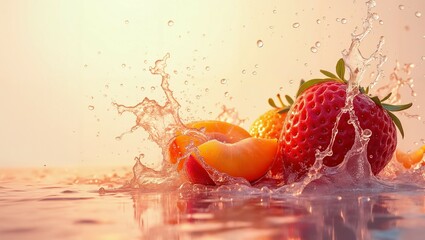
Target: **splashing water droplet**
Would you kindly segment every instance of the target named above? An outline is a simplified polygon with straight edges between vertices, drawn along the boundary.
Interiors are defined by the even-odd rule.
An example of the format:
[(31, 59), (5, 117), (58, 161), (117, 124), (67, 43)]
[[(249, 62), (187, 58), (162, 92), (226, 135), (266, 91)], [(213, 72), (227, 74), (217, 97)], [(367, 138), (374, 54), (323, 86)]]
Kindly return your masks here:
[(167, 24), (169, 25), (167, 26), (173, 26), (174, 25), (174, 21), (173, 20), (169, 20)]
[(311, 47), (310, 50), (312, 53), (317, 53), (318, 51), (319, 50), (315, 47)]
[(346, 18), (342, 18), (341, 21), (342, 24), (346, 24), (347, 23), (347, 19)]
[(293, 23), (292, 26), (294, 28), (299, 28), (300, 27), (300, 23), (296, 22), (297, 23)]
[(90, 105), (89, 104), (88, 109), (92, 111), (93, 110), (96, 108), (92, 105)]
[(417, 11), (415, 14), (415, 16), (419, 18), (420, 17), (422, 16), (421, 12)]
[(257, 47), (261, 48), (265, 45), (264, 44), (262, 40), (258, 40), (257, 43)]
[(404, 10), (405, 8), (405, 6), (404, 5), (400, 5), (397, 7), (401, 10)]
[(224, 78), (220, 80), (221, 85), (222, 84), (226, 84), (227, 83), (227, 79), (224, 79)]

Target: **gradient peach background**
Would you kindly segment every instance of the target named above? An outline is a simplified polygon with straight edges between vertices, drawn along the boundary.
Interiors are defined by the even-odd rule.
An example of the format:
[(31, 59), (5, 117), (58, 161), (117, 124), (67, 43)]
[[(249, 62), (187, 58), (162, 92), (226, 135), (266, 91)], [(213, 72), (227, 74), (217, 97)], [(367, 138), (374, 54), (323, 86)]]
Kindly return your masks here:
[[(133, 106), (146, 97), (163, 99), (159, 78), (150, 74), (147, 68), (167, 53), (171, 54), (167, 68), (172, 77), (170, 84), (182, 106), (182, 115), (185, 120), (215, 118), (224, 104), (229, 107), (236, 107), (246, 127), (260, 114), (268, 108), (267, 99), (279, 92), (293, 94), (299, 80), (320, 76), (319, 69), (333, 69), (343, 49), (348, 48), (354, 27), (360, 25), (366, 11), (363, 1), (130, 1), (69, 1), (59, 0), (25, 1), (1, 0), (0, 5), (0, 166), (47, 166), (132, 165), (134, 156), (144, 152), (147, 160), (153, 163), (161, 158), (158, 148), (147, 140), (147, 134), (141, 129), (117, 142), (114, 138), (127, 130), (134, 124), (134, 117), (128, 113), (120, 117), (112, 106), (111, 101)], [(365, 41), (363, 50), (366, 55), (375, 48), (379, 36), (383, 35), (386, 39), (384, 50), (389, 58), (385, 66), (387, 77), (397, 61), (416, 64), (412, 74), (418, 94), (415, 99), (404, 89), (404, 102), (413, 101), (415, 105), (408, 113), (421, 114), (425, 99), (422, 91), (425, 87), (425, 61), (421, 59), (425, 54), (425, 1), (386, 1), (380, 0), (375, 10), (384, 24), (375, 23), (373, 33)], [(407, 119), (401, 115), (406, 131), (406, 137), (398, 146), (407, 151), (423, 140), (424, 120)], [(319, 40), (321, 45), (316, 54), (309, 50)], [(257, 40), (263, 40), (263, 48), (257, 47)], [(348, 23), (342, 24), (338, 19), (346, 18)], [(222, 78), (227, 79), (226, 85), (219, 82)], [(423, 13), (421, 17), (414, 16), (417, 11)], [(299, 28), (293, 28), (294, 23), (300, 23)], [(406, 5), (402, 11), (398, 5)]]

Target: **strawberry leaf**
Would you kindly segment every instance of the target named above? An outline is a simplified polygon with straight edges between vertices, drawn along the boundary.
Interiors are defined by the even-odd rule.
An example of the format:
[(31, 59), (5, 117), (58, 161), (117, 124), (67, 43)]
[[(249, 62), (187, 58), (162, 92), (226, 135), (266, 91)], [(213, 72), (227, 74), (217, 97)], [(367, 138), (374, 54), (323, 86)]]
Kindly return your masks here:
[(387, 100), (392, 94), (391, 91), (389, 94), (382, 99), (381, 98), (381, 102), (383, 102)]
[(371, 100), (375, 102), (377, 105), (382, 106), (382, 104), (378, 97), (376, 96), (372, 97), (371, 96)]
[(285, 97), (287, 101), (289, 104), (290, 105), (291, 105), (295, 102), (294, 101), (289, 95), (285, 95)]
[(337, 79), (338, 77), (334, 74), (328, 71), (324, 70), (320, 70), (321, 73), (330, 78), (334, 78)]
[(290, 107), (286, 107), (278, 111), (279, 114), (285, 113), (289, 111)]
[(382, 103), (381, 105), (387, 110), (393, 112), (397, 111), (401, 111), (409, 108), (412, 106), (412, 103), (401, 105), (393, 105)]
[(387, 111), (387, 112), (393, 121), (396, 126), (399, 130), (401, 134), (402, 138), (404, 138), (404, 131), (402, 125), (400, 121), (394, 114), (389, 111)]
[(268, 101), (269, 105), (273, 107), (274, 108), (278, 108), (273, 99), (271, 98), (269, 98)]
[(301, 85), (296, 95), (296, 97), (300, 96), (304, 91), (313, 86), (317, 84), (325, 82), (332, 81), (333, 79), (328, 78), (326, 79), (312, 79), (308, 81), (307, 81)]
[(342, 58), (337, 62), (336, 68), (336, 72), (339, 77), (339, 79), (344, 80), (345, 70), (345, 64)]

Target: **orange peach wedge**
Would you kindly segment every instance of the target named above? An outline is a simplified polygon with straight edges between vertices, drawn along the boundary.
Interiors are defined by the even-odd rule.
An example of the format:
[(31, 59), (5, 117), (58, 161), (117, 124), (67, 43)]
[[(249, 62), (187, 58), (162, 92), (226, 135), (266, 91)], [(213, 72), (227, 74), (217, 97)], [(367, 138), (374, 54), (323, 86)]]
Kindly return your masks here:
[[(208, 141), (198, 146), (199, 154), (202, 158), (205, 164), (220, 172), (225, 173), (231, 176), (244, 178), (251, 182), (258, 180), (268, 172), (274, 160), (277, 149), (277, 139), (263, 139), (250, 137), (241, 140), (235, 143), (225, 143), (215, 140)], [(202, 166), (196, 156), (193, 153), (188, 159), (185, 168), (189, 180), (194, 183), (205, 184), (214, 184), (206, 171)]]
[(422, 161), (422, 165), (424, 165), (423, 159), (425, 152), (425, 145), (420, 148), (410, 153), (406, 153), (400, 150), (397, 150), (396, 153), (396, 157), (397, 161), (401, 163), (406, 169), (410, 169), (413, 166), (421, 162)]
[[(205, 121), (199, 121), (190, 123), (186, 125), (186, 127), (199, 130), (202, 130), (208, 139), (216, 139), (219, 141), (227, 143), (234, 143), (243, 139), (250, 137), (250, 134), (244, 129), (236, 125), (231, 124), (226, 122), (214, 120), (209, 120)], [(191, 143), (195, 146), (198, 146), (206, 141), (191, 135), (186, 135), (178, 133), (169, 146), (169, 158), (171, 163), (175, 164), (179, 161), (179, 166), (178, 170), (180, 170), (183, 165), (184, 161), (180, 161), (182, 157), (188, 154), (186, 147)]]

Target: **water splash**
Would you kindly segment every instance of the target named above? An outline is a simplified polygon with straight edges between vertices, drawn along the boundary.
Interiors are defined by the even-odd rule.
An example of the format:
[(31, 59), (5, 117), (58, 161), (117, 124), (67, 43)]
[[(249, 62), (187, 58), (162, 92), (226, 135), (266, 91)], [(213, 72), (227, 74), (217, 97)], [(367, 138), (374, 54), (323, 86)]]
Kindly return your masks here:
[[(361, 43), (372, 30), (373, 22), (379, 19), (378, 15), (372, 11), (376, 4), (375, 0), (366, 1), (367, 9), (367, 16), (362, 25), (362, 32), (357, 33), (357, 27), (352, 35), (352, 41), (349, 49), (342, 52), (343, 58), (349, 71), (350, 75), (346, 92), (346, 98), (345, 105), (341, 110), (337, 117), (332, 132), (330, 143), (324, 150), (316, 150), (315, 162), (306, 175), (302, 180), (280, 188), (277, 192), (290, 193), (297, 195), (307, 191), (312, 191), (329, 192), (340, 191), (350, 186), (349, 192), (355, 189), (370, 189), (372, 185), (375, 190), (389, 187), (376, 179), (372, 172), (367, 156), (367, 146), (372, 132), (368, 129), (362, 129), (360, 125), (359, 120), (354, 110), (354, 99), (360, 93), (359, 88), (359, 83), (363, 80), (365, 72), (370, 68), (371, 64), (376, 63), (376, 68), (377, 74), (369, 87), (372, 87), (382, 78), (383, 74), (382, 66), (388, 58), (382, 54), (382, 49), (384, 42), (384, 37), (381, 37), (374, 52), (367, 57), (362, 54), (360, 49)], [(338, 125), (343, 114), (349, 114), (349, 123), (354, 127), (355, 133), (353, 146), (347, 153), (342, 163), (334, 167), (328, 167), (323, 164), (323, 159), (333, 154), (332, 151), (335, 140), (338, 133)]]
[[(133, 113), (136, 117), (136, 124), (128, 131), (117, 137), (120, 139), (126, 134), (134, 132), (141, 127), (149, 134), (149, 139), (158, 145), (162, 150), (163, 159), (161, 160), (160, 170), (156, 171), (144, 165), (140, 162), (140, 157), (136, 157), (136, 163), (134, 166), (134, 177), (132, 181), (142, 185), (145, 181), (152, 182), (163, 182), (162, 178), (168, 179), (168, 176), (175, 176), (175, 169), (168, 160), (166, 156), (168, 151), (167, 147), (170, 140), (175, 136), (177, 131), (185, 128), (184, 124), (180, 121), (179, 110), (181, 107), (179, 103), (175, 98), (169, 87), (170, 76), (165, 70), (170, 55), (168, 52), (161, 60), (157, 60), (154, 66), (149, 68), (150, 72), (154, 75), (159, 75), (161, 78), (161, 87), (166, 97), (166, 102), (162, 105), (155, 101), (145, 97), (143, 101), (134, 106), (126, 106), (115, 103), (112, 104), (117, 108), (120, 115), (126, 112)], [(157, 180), (152, 180), (153, 178), (157, 178)]]

